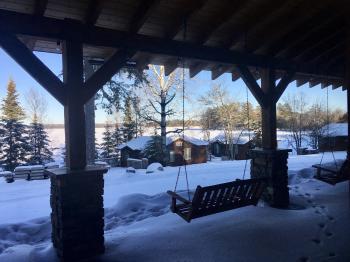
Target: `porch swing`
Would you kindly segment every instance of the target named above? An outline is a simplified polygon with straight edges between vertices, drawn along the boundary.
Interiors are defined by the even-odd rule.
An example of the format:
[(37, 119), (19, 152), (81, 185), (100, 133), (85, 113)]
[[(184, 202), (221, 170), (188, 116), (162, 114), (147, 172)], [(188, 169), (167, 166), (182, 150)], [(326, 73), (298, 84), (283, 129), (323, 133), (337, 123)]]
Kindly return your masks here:
[(316, 174), (314, 178), (323, 182), (333, 185), (349, 180), (350, 176), (349, 164), (347, 159), (342, 162), (343, 163), (338, 163), (335, 158), (334, 153), (333, 147), (331, 147), (330, 135), (329, 126), (329, 101), (328, 86), (327, 89), (326, 105), (327, 123), (327, 128), (328, 144), (331, 149), (333, 160), (334, 166), (323, 164), (323, 162), (325, 151), (323, 151), (321, 159), (319, 164), (312, 165), (313, 168), (316, 168)]
[[(187, 189), (187, 199), (176, 193), (182, 166), (179, 167), (174, 191), (166, 191), (172, 198), (171, 207), (171, 211), (178, 215), (186, 221), (189, 222), (194, 219), (214, 214), (239, 208), (251, 205), (257, 205), (260, 198), (267, 185), (268, 179), (263, 177), (262, 178), (244, 179), (245, 174), (246, 172), (248, 159), (246, 160), (243, 175), (243, 180), (236, 179), (236, 181), (224, 183), (203, 187), (198, 185), (191, 200), (186, 163), (184, 156), (184, 143), (182, 143), (182, 158), (186, 181)], [(184, 132), (185, 126), (185, 62), (182, 58), (182, 138), (185, 138)], [(248, 131), (250, 137), (249, 120), (249, 112), (248, 89), (246, 89), (247, 93), (247, 109)], [(184, 40), (186, 35), (186, 21), (184, 21)]]

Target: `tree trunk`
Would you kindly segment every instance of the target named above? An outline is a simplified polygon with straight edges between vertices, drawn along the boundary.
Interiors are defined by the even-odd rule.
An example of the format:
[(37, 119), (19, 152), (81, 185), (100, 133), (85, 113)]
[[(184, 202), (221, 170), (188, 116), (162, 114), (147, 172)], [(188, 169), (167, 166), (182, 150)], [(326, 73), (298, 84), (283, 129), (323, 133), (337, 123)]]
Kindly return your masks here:
[(167, 163), (166, 144), (166, 97), (163, 95), (161, 95), (161, 104), (160, 102), (161, 110), (161, 133), (162, 147), (163, 163), (161, 164), (166, 165)]

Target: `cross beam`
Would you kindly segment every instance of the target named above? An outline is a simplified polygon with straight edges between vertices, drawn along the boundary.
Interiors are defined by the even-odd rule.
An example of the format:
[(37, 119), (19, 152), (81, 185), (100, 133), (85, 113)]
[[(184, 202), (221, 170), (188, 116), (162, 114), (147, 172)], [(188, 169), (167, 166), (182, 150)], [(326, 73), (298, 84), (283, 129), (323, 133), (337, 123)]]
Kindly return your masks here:
[[(0, 13), (0, 34), (6, 32), (14, 34), (21, 34), (56, 39), (80, 41), (85, 44), (118, 48), (124, 48), (161, 55), (165, 55), (207, 62), (231, 65), (239, 64), (247, 66), (266, 68), (273, 68), (281, 70), (292, 70), (297, 72), (321, 76), (325, 74), (318, 68), (304, 64), (263, 55), (247, 54), (222, 48), (212, 47), (178, 41), (146, 36), (138, 34), (132, 35), (126, 32), (94, 26), (89, 27), (76, 20), (62, 20), (45, 17), (35, 17), (31, 15), (2, 10)], [(334, 74), (328, 77), (344, 78), (343, 76)]]
[(276, 104), (287, 87), (289, 83), (294, 79), (295, 73), (294, 71), (287, 71), (280, 81), (276, 86), (275, 70), (271, 69), (262, 69), (260, 75), (261, 73), (261, 86), (259, 86), (255, 79), (253, 75), (247, 67), (238, 64), (237, 68), (243, 80), (246, 84), (249, 89), (260, 105), (262, 112), (262, 145), (264, 149), (277, 149), (276, 119)]

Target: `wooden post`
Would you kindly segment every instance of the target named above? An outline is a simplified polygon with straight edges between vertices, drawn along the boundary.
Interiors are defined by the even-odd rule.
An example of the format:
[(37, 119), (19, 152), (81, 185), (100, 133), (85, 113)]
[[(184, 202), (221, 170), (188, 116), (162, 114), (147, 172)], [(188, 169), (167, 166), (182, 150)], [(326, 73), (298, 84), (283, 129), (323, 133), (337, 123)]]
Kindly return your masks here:
[[(86, 133), (86, 152), (87, 164), (89, 165), (93, 165), (95, 161), (95, 150), (96, 152), (95, 143), (95, 96), (91, 96), (93, 97), (85, 104), (85, 111)], [(89, 63), (88, 59), (84, 59), (84, 70), (85, 80), (89, 78), (89, 77), (93, 75), (94, 71), (93, 65)]]
[(85, 168), (86, 164), (86, 145), (85, 122), (84, 104), (81, 98), (83, 91), (83, 86), (84, 82), (83, 75), (83, 50), (82, 43), (78, 42), (66, 41), (63, 44), (62, 54), (63, 64), (63, 79), (66, 89), (66, 97), (64, 105), (65, 134), (66, 154), (66, 164), (69, 169), (74, 170), (80, 170)]
[(261, 69), (261, 88), (265, 95), (264, 97), (265, 103), (261, 104), (262, 114), (262, 145), (263, 149), (277, 149), (277, 135), (276, 131), (277, 127), (276, 122), (277, 122), (276, 117), (276, 103), (274, 99), (276, 86), (275, 83), (275, 75), (273, 69)]

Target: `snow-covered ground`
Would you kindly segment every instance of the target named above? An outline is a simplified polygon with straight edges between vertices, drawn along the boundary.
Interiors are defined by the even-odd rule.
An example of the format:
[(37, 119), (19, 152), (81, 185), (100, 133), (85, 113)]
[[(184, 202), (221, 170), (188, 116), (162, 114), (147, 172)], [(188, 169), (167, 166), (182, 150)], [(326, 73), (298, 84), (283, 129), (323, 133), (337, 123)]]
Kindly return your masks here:
[[(321, 155), (290, 156), (289, 161), (290, 192), (292, 203), (305, 208), (298, 210), (282, 210), (270, 208), (262, 203), (257, 207), (247, 207), (199, 219), (188, 224), (175, 215), (169, 212), (169, 199), (165, 192), (174, 188), (178, 167), (166, 167), (164, 171), (146, 174), (145, 170), (137, 170), (136, 174), (126, 173), (124, 168), (113, 168), (105, 176), (105, 221), (106, 253), (101, 257), (101, 261), (329, 261), (350, 261), (348, 246), (350, 238), (350, 228), (349, 187), (347, 182), (333, 187), (312, 179), (314, 172), (310, 165), (320, 162)], [(56, 261), (55, 253), (50, 242), (50, 233), (49, 180), (17, 181), (7, 185), (2, 178), (0, 184), (0, 261)], [(194, 190), (197, 184), (206, 185), (224, 182), (243, 177), (245, 161), (214, 161), (208, 163), (188, 166), (190, 188)], [(182, 169), (179, 188), (185, 190), (185, 177)], [(345, 158), (345, 152), (335, 152), (336, 159)], [(331, 154), (325, 154), (324, 162), (332, 162)], [(246, 176), (249, 177), (249, 161)]]

